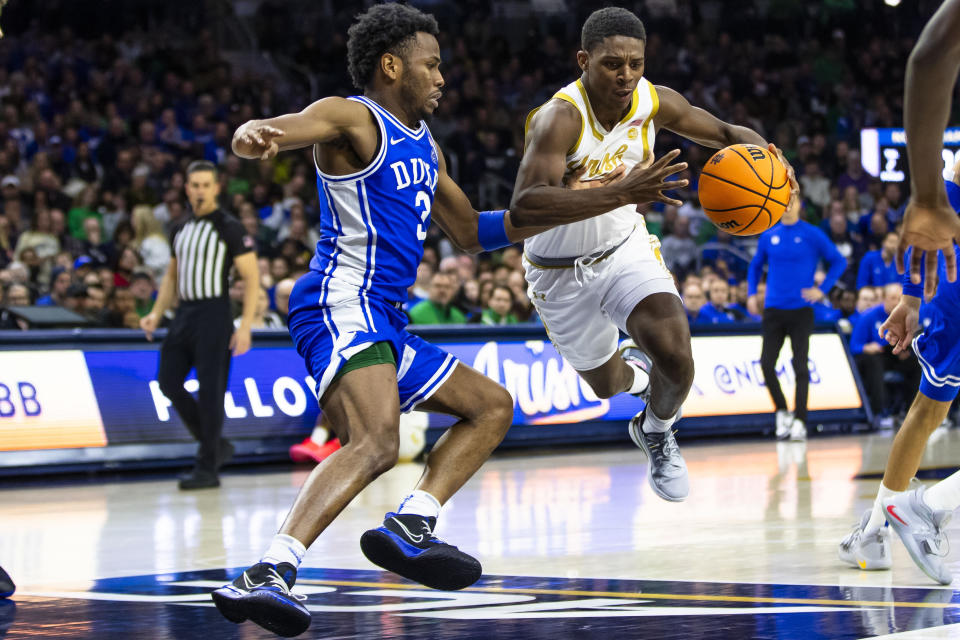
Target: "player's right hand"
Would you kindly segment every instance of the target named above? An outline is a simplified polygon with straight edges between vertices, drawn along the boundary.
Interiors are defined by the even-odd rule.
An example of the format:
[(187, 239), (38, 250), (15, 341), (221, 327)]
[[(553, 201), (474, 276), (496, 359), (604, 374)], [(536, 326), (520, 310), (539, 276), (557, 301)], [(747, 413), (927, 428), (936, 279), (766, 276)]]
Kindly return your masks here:
[(152, 313), (150, 313), (140, 319), (140, 328), (143, 330), (148, 341), (152, 341), (154, 333), (158, 327), (159, 323), (159, 317)]
[(275, 127), (261, 124), (253, 124), (249, 122), (239, 128), (234, 136), (236, 150), (245, 156), (254, 157), (264, 160), (274, 157), (279, 151), (279, 147), (275, 139), (285, 135), (284, 131)]
[(685, 179), (667, 181), (666, 178), (686, 169), (688, 165), (684, 162), (673, 164), (668, 164), (681, 154), (679, 150), (675, 149), (664, 155), (650, 166), (645, 168), (638, 164), (631, 169), (625, 176), (613, 185), (624, 194), (628, 203), (633, 203), (640, 205), (652, 202), (660, 202), (677, 206), (681, 206), (683, 202), (664, 195), (663, 191), (687, 186), (689, 181)]
[(920, 300), (911, 296), (904, 296), (878, 330), (879, 336), (893, 346), (893, 353), (897, 355), (909, 347), (918, 328), (918, 323)]
[(924, 297), (929, 300), (935, 295), (938, 283), (938, 255), (943, 252), (946, 264), (947, 278), (949, 282), (955, 282), (957, 278), (957, 269), (954, 243), (960, 240), (960, 218), (946, 202), (940, 202), (932, 206), (919, 203), (912, 197), (906, 208), (903, 224), (896, 255), (897, 272), (904, 273), (904, 256), (908, 247), (913, 247), (909, 268), (912, 282), (919, 285), (921, 281), (921, 266), (925, 261), (926, 269), (924, 291)]

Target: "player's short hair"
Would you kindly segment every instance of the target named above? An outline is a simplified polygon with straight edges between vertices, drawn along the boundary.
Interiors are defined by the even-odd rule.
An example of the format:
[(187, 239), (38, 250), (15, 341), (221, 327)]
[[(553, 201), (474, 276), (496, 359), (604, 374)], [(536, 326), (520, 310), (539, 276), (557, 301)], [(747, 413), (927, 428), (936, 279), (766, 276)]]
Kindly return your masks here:
[(190, 163), (187, 168), (186, 173), (188, 177), (194, 173), (199, 172), (204, 172), (208, 171), (213, 173), (215, 180), (218, 176), (218, 171), (216, 165), (209, 161), (205, 160), (197, 160)]
[(633, 13), (627, 9), (616, 7), (607, 7), (593, 12), (584, 23), (581, 34), (581, 48), (585, 51), (590, 51), (608, 37), (620, 35), (638, 39), (646, 42), (646, 33), (642, 21)]
[(412, 7), (395, 3), (375, 5), (363, 13), (358, 15), (356, 21), (348, 30), (347, 55), (349, 72), (356, 88), (363, 91), (372, 81), (381, 56), (389, 52), (404, 58), (418, 32), (424, 32), (436, 36), (440, 33), (435, 17)]

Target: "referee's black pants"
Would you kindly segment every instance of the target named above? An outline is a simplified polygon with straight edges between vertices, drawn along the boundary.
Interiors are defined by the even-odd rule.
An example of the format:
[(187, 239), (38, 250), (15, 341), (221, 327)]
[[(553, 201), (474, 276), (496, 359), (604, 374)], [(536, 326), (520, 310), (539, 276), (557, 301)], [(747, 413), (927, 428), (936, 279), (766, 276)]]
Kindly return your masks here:
[(814, 315), (811, 306), (795, 309), (782, 309), (768, 308), (764, 310), (762, 321), (762, 344), (761, 367), (767, 387), (777, 410), (787, 410), (787, 405), (776, 372), (776, 363), (786, 337), (790, 337), (793, 356), (792, 361), (796, 382), (794, 417), (805, 422), (807, 417), (807, 404), (809, 385), (809, 371), (808, 364), (809, 340), (814, 324)]
[[(196, 464), (197, 469), (216, 473), (219, 467), (219, 453), (224, 417), (224, 398), (228, 380), (231, 357), (229, 344), (233, 331), (229, 299), (182, 302), (161, 346), (158, 379), (160, 390), (169, 399), (187, 428), (200, 444)], [(195, 368), (199, 387), (197, 400), (182, 385), (191, 368)]]

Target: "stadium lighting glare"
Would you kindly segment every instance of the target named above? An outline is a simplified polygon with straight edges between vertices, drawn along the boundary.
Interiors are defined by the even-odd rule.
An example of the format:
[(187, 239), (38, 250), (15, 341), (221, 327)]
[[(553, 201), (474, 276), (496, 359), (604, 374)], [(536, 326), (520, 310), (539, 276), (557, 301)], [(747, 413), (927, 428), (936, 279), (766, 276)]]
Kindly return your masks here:
[(884, 0), (885, 4), (892, 7), (895, 7), (900, 5), (901, 0)]

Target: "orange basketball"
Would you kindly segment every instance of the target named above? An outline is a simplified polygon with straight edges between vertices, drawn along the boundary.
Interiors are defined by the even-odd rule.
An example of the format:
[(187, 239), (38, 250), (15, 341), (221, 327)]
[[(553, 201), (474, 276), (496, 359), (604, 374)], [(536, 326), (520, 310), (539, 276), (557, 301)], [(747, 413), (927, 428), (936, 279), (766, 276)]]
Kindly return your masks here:
[(714, 154), (703, 168), (699, 183), (699, 199), (706, 214), (717, 227), (727, 233), (740, 236), (756, 235), (768, 229), (779, 221), (787, 205), (790, 194), (790, 187), (785, 167), (774, 154), (765, 148), (750, 144), (736, 144), (725, 148)]

